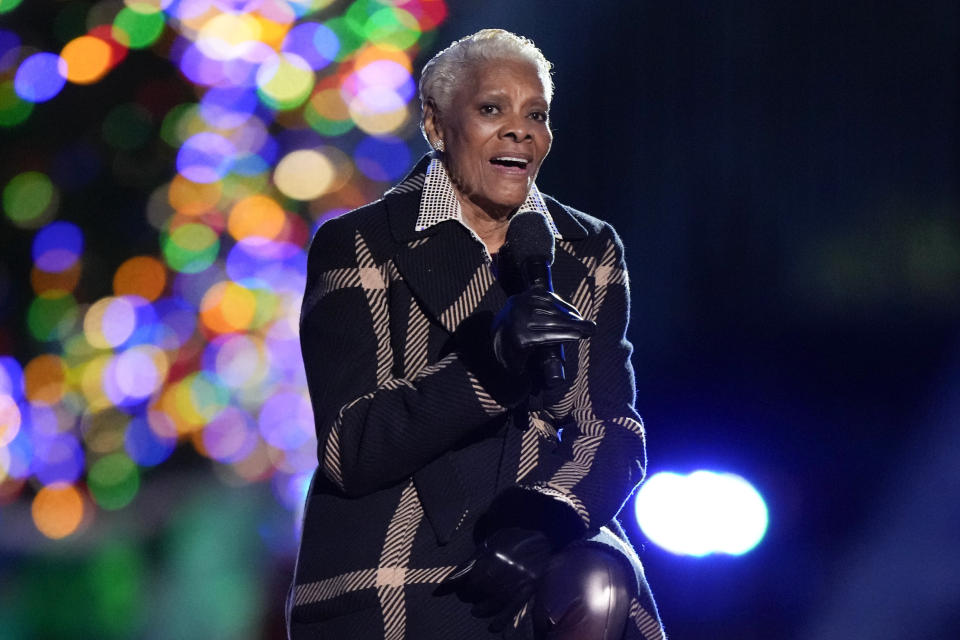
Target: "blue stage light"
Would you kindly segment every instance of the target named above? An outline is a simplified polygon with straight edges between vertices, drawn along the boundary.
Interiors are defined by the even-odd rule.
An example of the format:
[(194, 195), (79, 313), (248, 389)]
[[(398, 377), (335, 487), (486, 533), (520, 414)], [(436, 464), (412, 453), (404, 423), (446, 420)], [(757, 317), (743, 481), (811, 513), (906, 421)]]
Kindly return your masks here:
[(657, 473), (649, 478), (636, 494), (635, 507), (637, 521), (645, 535), (657, 545), (675, 554), (701, 557), (716, 553), (740, 555), (750, 551), (762, 540), (768, 525), (768, 512), (766, 504), (757, 490), (743, 478), (734, 474), (700, 470), (686, 475), (670, 472)]

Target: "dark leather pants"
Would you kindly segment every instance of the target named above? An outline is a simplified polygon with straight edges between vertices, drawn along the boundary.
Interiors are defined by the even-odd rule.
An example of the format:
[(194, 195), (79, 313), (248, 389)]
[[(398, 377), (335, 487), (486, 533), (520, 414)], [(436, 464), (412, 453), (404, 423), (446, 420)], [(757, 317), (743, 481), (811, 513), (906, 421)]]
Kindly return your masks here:
[(532, 618), (537, 640), (620, 640), (624, 635), (631, 599), (636, 593), (636, 579), (621, 559), (615, 557), (616, 551), (585, 545), (565, 549), (552, 558), (540, 581), (532, 603)]

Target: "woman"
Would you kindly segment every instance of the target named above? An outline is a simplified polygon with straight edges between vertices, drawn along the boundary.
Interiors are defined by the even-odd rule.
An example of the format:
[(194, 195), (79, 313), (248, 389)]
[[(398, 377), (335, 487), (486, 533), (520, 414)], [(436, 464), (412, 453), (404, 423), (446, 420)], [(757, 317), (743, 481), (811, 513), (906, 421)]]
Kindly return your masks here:
[[(663, 638), (659, 620), (638, 560), (613, 518), (643, 475), (644, 429), (634, 409), (634, 382), (626, 333), (629, 299), (621, 242), (609, 225), (540, 194), (533, 183), (552, 142), (548, 113), (552, 90), (548, 61), (530, 41), (501, 30), (484, 30), (452, 44), (426, 64), (420, 84), (423, 131), (434, 151), (382, 199), (321, 226), (311, 246), (301, 321), (301, 342), (317, 427), (319, 467), (309, 494), (288, 620), (292, 638), (411, 639), (532, 638)], [(505, 243), (512, 218), (531, 211), (543, 216), (557, 243), (553, 274), (555, 293), (539, 286), (525, 287), (514, 263), (518, 248)], [(566, 381), (548, 389), (535, 371), (538, 349), (559, 343), (566, 347)]]

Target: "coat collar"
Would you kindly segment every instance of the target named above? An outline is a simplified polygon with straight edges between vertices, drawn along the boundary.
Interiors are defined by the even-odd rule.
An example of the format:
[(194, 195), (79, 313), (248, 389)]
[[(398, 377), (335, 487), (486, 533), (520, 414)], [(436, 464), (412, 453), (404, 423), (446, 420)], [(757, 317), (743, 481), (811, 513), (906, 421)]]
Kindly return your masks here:
[[(492, 317), (506, 302), (508, 294), (494, 275), (485, 249), (480, 241), (457, 219), (444, 220), (420, 231), (416, 230), (422, 192), (427, 168), (431, 159), (429, 155), (421, 159), (407, 177), (384, 195), (391, 233), (400, 245), (394, 257), (395, 264), (418, 300), (430, 314), (452, 333), (469, 314), (484, 313)], [(546, 204), (563, 240), (577, 240), (587, 237), (587, 231), (565, 207), (552, 198), (544, 197)], [(576, 259), (563, 252), (557, 251), (557, 261), (563, 263), (569, 260), (579, 273), (580, 266)], [(555, 282), (559, 295), (570, 295), (559, 282)], [(561, 270), (555, 262), (555, 273)]]
[[(432, 155), (425, 154), (403, 180), (384, 194), (384, 201), (388, 210), (390, 230), (398, 242), (407, 243), (434, 235), (442, 225), (437, 224), (418, 231), (416, 227), (420, 211), (420, 201)], [(550, 196), (543, 194), (542, 198), (545, 203), (559, 235), (563, 240), (579, 240), (588, 236), (587, 231), (565, 207)]]

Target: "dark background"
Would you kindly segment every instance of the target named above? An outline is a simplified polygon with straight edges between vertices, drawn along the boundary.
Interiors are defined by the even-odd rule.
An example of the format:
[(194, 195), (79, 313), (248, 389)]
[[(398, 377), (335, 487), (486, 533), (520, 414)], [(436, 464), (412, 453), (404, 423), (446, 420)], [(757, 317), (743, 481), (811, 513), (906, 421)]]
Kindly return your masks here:
[[(718, 469), (741, 473), (763, 493), (770, 509), (770, 529), (757, 549), (742, 557), (681, 558), (645, 542), (627, 509), (623, 519), (639, 548), (671, 639), (956, 638), (960, 632), (960, 555), (955, 546), (960, 534), (960, 238), (958, 112), (960, 13), (956, 2), (640, 2), (532, 0), (449, 1), (450, 15), (421, 57), (420, 64), (449, 41), (487, 26), (503, 27), (532, 38), (555, 65), (554, 146), (537, 182), (543, 191), (614, 224), (625, 242), (632, 281), (637, 405), (649, 431), (649, 472)], [(59, 98), (4, 142), (3, 176), (30, 168), (32, 147), (49, 148), (101, 116), (112, 96), (125, 96), (143, 74), (153, 74), (182, 100), (188, 96), (165, 61), (133, 51), (128, 61), (94, 87), (67, 87)], [(88, 253), (104, 261), (84, 268), (108, 276), (126, 255), (154, 250), (157, 240), (139, 228), (147, 174), (100, 195), (104, 200), (73, 209), (76, 223), (112, 232), (88, 235)], [(35, 348), (22, 340), (21, 314), (28, 298), (29, 243), (5, 226), (0, 244), (12, 289), (2, 319), (0, 350), (27, 359)], [(263, 637), (278, 637), (280, 603), (290, 565), (265, 569), (277, 589), (263, 600)], [(44, 3), (28, 0), (3, 27), (30, 30), (42, 47)], [(108, 294), (110, 285), (85, 276), (87, 298)], [(144, 153), (139, 165), (172, 160)], [(183, 473), (195, 473), (195, 462), (179, 460)], [(117, 237), (129, 240), (122, 255), (115, 250)]]
[[(537, 179), (542, 190), (614, 224), (625, 242), (632, 283), (637, 406), (648, 428), (649, 471), (718, 468), (741, 473), (767, 497), (772, 524), (758, 549), (740, 558), (679, 559), (650, 544), (641, 552), (670, 636), (678, 640), (705, 638), (953, 638), (960, 632), (955, 605), (960, 603), (960, 556), (935, 541), (960, 539), (960, 484), (957, 457), (935, 469), (927, 450), (957, 452), (958, 410), (960, 351), (960, 208), (958, 204), (958, 4), (951, 2), (538, 2), (455, 3), (436, 40), (445, 42), (488, 25), (501, 26), (532, 38), (555, 65), (554, 146)], [(914, 494), (901, 491), (912, 475), (925, 476)], [(880, 540), (902, 529), (903, 537), (887, 549)], [(893, 515), (912, 507), (911, 517)]]

